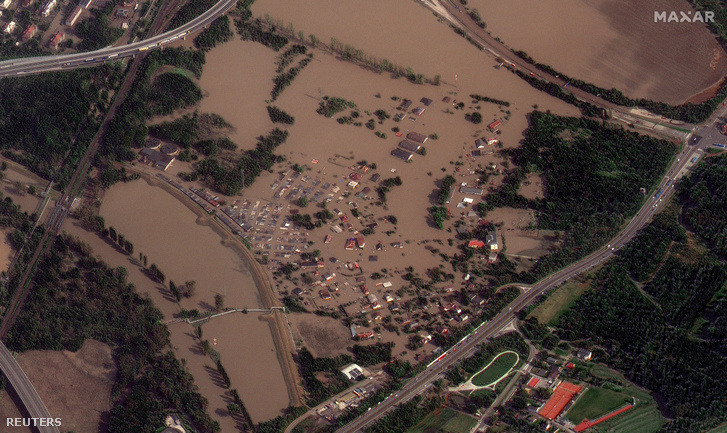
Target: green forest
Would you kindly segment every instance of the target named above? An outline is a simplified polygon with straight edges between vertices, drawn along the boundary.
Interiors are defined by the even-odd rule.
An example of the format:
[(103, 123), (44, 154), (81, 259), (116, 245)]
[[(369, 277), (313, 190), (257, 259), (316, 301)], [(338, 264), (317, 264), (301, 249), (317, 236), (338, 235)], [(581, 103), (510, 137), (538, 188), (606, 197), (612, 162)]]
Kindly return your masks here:
[[(500, 188), (485, 196), (486, 206), (527, 208), (537, 211), (538, 229), (557, 230), (565, 234), (560, 246), (539, 260), (529, 272), (517, 276), (513, 275), (500, 281), (518, 280), (532, 282), (583, 257), (598, 248), (610, 239), (625, 219), (635, 214), (644, 199), (639, 188), (651, 189), (666, 169), (676, 150), (673, 143), (642, 135), (586, 118), (563, 117), (535, 111), (531, 114), (530, 125), (523, 143), (520, 147), (506, 153), (517, 166), (506, 175)], [(520, 186), (529, 173), (540, 174), (544, 187), (544, 199), (529, 200), (519, 194)]]
[[(679, 186), (679, 202), (672, 203), (610, 262), (600, 271), (592, 286), (560, 320), (558, 334), (566, 340), (589, 340), (607, 351), (606, 362), (624, 373), (637, 384), (658, 393), (662, 400), (664, 416), (672, 419), (663, 430), (670, 432), (695, 432), (704, 431), (727, 420), (727, 348), (724, 343), (727, 332), (727, 301), (724, 295), (727, 270), (721, 250), (720, 233), (713, 225), (722, 223), (717, 215), (723, 215), (727, 191), (720, 186), (727, 181), (727, 157), (719, 156), (705, 159), (690, 178), (683, 180)], [(685, 232), (679, 225), (680, 220), (685, 222), (694, 234)]]
[(114, 87), (118, 78), (111, 66), (88, 70), (81, 70), (59, 73), (48, 73), (18, 78), (0, 80), (0, 147), (3, 155), (24, 165), (37, 174), (47, 179), (54, 179), (63, 188), (94, 135), (98, 125), (93, 115), (95, 106), (101, 103), (101, 91)]

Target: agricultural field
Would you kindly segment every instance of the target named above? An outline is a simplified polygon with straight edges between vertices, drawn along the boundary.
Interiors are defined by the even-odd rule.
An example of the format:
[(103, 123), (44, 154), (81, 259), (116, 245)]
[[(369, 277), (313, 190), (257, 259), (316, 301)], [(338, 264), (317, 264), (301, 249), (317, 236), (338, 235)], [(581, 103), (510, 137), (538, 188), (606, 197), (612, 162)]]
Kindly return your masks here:
[(557, 325), (558, 318), (573, 305), (576, 301), (590, 286), (590, 280), (583, 281), (571, 280), (559, 287), (552, 293), (539, 305), (532, 311), (528, 317), (535, 317), (542, 325)]
[(574, 406), (568, 412), (567, 416), (573, 423), (577, 424), (586, 419), (592, 420), (597, 418), (623, 406), (625, 404), (631, 401), (630, 396), (623, 392), (619, 392), (609, 389), (595, 387), (587, 389), (585, 393), (579, 398)]
[[(591, 374), (606, 379), (623, 386), (624, 392), (637, 398), (637, 403), (634, 408), (616, 417), (602, 423), (590, 430), (594, 432), (613, 433), (653, 433), (659, 431), (666, 421), (660, 412), (656, 403), (650, 393), (636, 386), (630, 382), (620, 373), (613, 370), (602, 364), (596, 364), (591, 369)], [(722, 430), (716, 430), (709, 433), (722, 433), (727, 432), (727, 428)]]
[(514, 352), (504, 352), (495, 357), (491, 363), (482, 370), (473, 376), (471, 380), (473, 385), (480, 386), (488, 386), (498, 381), (502, 378), (518, 363), (519, 359), (518, 355)]
[(440, 408), (426, 416), (422, 421), (408, 430), (407, 433), (435, 433), (439, 432), (456, 433), (468, 433), (476, 423), (476, 419), (447, 408)]

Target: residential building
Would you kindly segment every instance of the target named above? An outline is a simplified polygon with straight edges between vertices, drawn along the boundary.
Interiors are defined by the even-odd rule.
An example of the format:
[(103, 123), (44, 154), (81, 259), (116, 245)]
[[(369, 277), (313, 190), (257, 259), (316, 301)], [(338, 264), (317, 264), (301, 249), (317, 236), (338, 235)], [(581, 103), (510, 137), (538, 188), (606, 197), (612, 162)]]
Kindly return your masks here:
[(407, 140), (404, 140), (398, 144), (399, 147), (403, 149), (413, 153), (418, 151), (421, 147), (420, 145), (413, 143), (412, 142)]
[(481, 138), (479, 138), (475, 140), (475, 147), (477, 147), (479, 149), (485, 148), (486, 146), (486, 141)]
[(4, 25), (3, 30), (5, 33), (10, 34), (14, 31), (16, 27), (16, 23), (14, 21), (10, 21)]
[(401, 110), (406, 111), (410, 108), (413, 103), (413, 101), (406, 99), (404, 99), (398, 108)]
[(427, 106), (431, 105), (433, 101), (431, 99), (424, 97), (419, 101), (422, 103), (426, 106)]
[(422, 116), (424, 113), (426, 109), (423, 107), (416, 107), (416, 108), (412, 110), (412, 113), (418, 116)]
[(0, 4), (0, 9), (8, 9), (11, 4), (12, 0), (0, 0), (3, 2), (1, 3)]
[(48, 17), (57, 4), (56, 0), (48, 0), (43, 6), (41, 12), (41, 16), (44, 17)]
[(592, 358), (592, 353), (590, 350), (584, 349), (579, 349), (576, 354), (578, 358), (584, 361), (590, 361)]
[(85, 9), (89, 9), (93, 1), (94, 0), (80, 0), (79, 5), (81, 8)]
[(492, 251), (497, 251), (499, 248), (498, 242), (497, 235), (496, 231), (492, 230), (492, 231), (488, 232), (485, 242), (486, 242), (491, 252)]
[(167, 155), (152, 149), (145, 148), (140, 151), (140, 157), (141, 162), (148, 164), (152, 166), (161, 170), (166, 171), (170, 167), (172, 163), (175, 159), (173, 156)]
[(488, 125), (488, 129), (493, 132), (497, 130), (498, 130), (499, 126), (501, 126), (502, 122), (500, 119), (494, 121)]
[(80, 6), (76, 6), (69, 15), (66, 20), (65, 25), (68, 26), (74, 26), (84, 9)]
[(471, 240), (470, 240), (467, 247), (475, 249), (484, 248), (485, 244), (483, 241), (475, 239)]
[(65, 33), (61, 31), (57, 31), (51, 38), (49, 42), (49, 48), (54, 49), (52, 50), (57, 50), (61, 42), (65, 41)]
[(37, 27), (35, 24), (31, 24), (27, 26), (22, 35), (22, 39), (23, 41), (27, 41), (31, 39), (37, 32)]
[(466, 194), (482, 196), (484, 192), (482, 188), (478, 188), (462, 186), (461, 188), (460, 186), (460, 192), (464, 194)]
[(413, 158), (413, 154), (398, 148), (395, 148), (391, 153), (391, 155), (402, 160), (407, 162), (411, 160)]
[(418, 143), (423, 144), (428, 140), (428, 136), (419, 133), (413, 132), (409, 132), (406, 137), (408, 139)]

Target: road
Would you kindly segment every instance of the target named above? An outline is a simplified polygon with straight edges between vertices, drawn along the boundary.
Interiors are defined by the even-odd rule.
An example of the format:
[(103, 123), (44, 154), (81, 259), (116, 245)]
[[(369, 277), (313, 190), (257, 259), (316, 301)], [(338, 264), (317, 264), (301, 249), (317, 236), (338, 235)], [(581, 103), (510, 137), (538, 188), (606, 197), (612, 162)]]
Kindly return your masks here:
[[(26, 409), (31, 417), (48, 419), (52, 418), (49, 411), (42, 401), (37, 392), (27, 377), (4, 344), (0, 341), (0, 363), (4, 366), (3, 372), (8, 381), (13, 384), (13, 388), (17, 393)], [(56, 427), (37, 426), (37, 430), (41, 433), (59, 433), (59, 429)], [(11, 366), (11, 368), (5, 368), (5, 366)], [(6, 420), (2, 420), (4, 426)]]
[(62, 55), (57, 55), (15, 59), (0, 62), (0, 77), (10, 77), (91, 66), (108, 61), (112, 61), (131, 56), (156, 48), (160, 48), (202, 28), (206, 26), (236, 5), (237, 0), (220, 0), (214, 6), (198, 17), (176, 29), (148, 38), (142, 41), (126, 45), (101, 49), (96, 51)]
[(546, 291), (559, 285), (571, 278), (597, 266), (612, 258), (617, 251), (637, 235), (641, 230), (670, 198), (675, 192), (673, 179), (685, 175), (693, 164), (691, 160), (696, 156), (701, 156), (714, 141), (720, 138), (722, 143), (727, 142), (727, 138), (715, 130), (718, 117), (727, 115), (727, 108), (721, 106), (703, 125), (695, 128), (696, 137), (713, 137), (713, 140), (693, 140), (676, 156), (665, 177), (659, 183), (655, 191), (663, 191), (657, 199), (654, 194), (648, 197), (641, 208), (628, 224), (611, 242), (606, 248), (602, 248), (576, 263), (555, 273), (535, 284), (512, 302), (507, 310), (503, 311), (490, 321), (481, 326), (465, 339), (446, 352), (445, 356), (417, 376), (398, 391), (365, 414), (338, 430), (342, 433), (351, 433), (360, 431), (365, 427), (375, 422), (399, 404), (407, 401), (423, 391), (430, 383), (443, 376), (448, 367), (471, 354), (478, 345), (495, 336), (512, 321), (516, 319), (516, 313), (526, 307)]

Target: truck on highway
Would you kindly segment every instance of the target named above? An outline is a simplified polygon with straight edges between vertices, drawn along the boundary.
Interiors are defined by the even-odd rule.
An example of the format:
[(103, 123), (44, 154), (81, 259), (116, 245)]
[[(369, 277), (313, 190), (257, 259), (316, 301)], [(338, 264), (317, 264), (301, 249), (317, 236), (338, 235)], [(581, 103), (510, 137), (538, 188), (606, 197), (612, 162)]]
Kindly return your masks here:
[(718, 143), (714, 143), (713, 145), (714, 147), (723, 148), (723, 149), (725, 148), (725, 144)]
[(691, 161), (693, 163), (697, 162), (698, 158), (700, 157), (696, 156), (692, 158)]
[(663, 189), (659, 189), (656, 193), (654, 197), (654, 199), (658, 199), (662, 194), (663, 193)]

